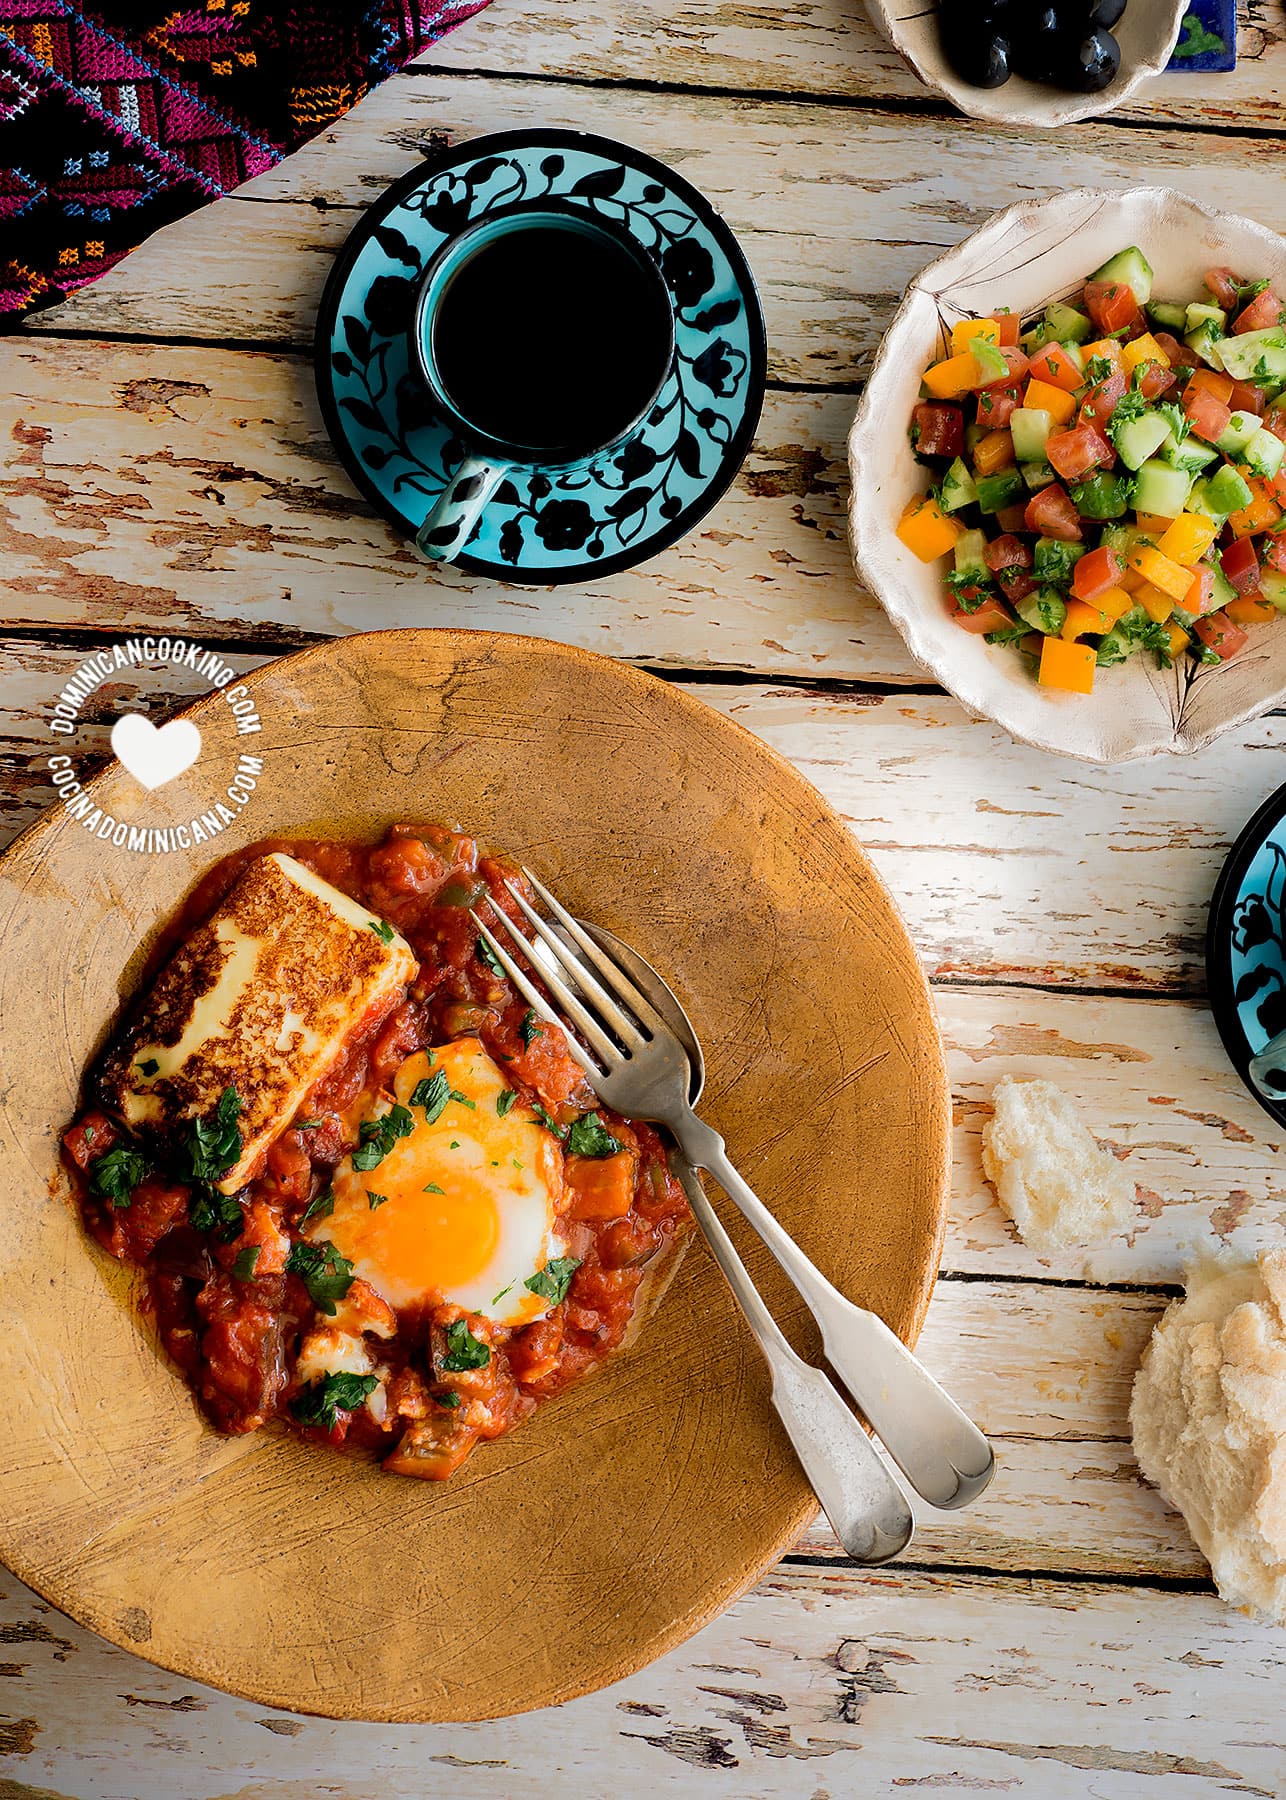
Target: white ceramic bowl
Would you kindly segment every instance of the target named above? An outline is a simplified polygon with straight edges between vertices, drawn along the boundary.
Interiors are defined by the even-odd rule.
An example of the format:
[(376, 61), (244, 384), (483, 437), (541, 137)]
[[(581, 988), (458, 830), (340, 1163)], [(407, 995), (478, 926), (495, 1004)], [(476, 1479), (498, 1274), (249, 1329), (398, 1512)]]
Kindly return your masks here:
[(1117, 192), (1082, 189), (1008, 208), (914, 279), (881, 344), (850, 435), (850, 538), (857, 572), (895, 623), (916, 660), (972, 712), (994, 718), (1021, 742), (1086, 760), (1108, 762), (1200, 749), (1223, 731), (1286, 699), (1286, 624), (1252, 625), (1250, 644), (1229, 664), (1205, 667), (1186, 655), (1164, 671), (1146, 651), (1099, 673), (1092, 696), (1076, 696), (1037, 686), (1025, 658), (960, 629), (950, 618), (944, 596), (944, 563), (923, 564), (894, 535), (906, 503), (928, 488), (928, 472), (912, 455), (907, 432), (923, 369), (942, 355), (952, 324), (1005, 305), (1026, 315), (1074, 292), (1114, 251), (1137, 243), (1154, 267), (1157, 298), (1197, 296), (1207, 267), (1226, 263), (1251, 279), (1270, 277), (1286, 293), (1286, 240), (1251, 220), (1213, 212), (1169, 188), (1138, 188)]
[(960, 111), (980, 120), (1037, 127), (1053, 127), (1106, 113), (1120, 105), (1146, 78), (1163, 72), (1178, 38), (1189, 0), (1131, 0), (1114, 33), (1121, 47), (1120, 71), (1110, 85), (1094, 95), (1067, 93), (1014, 76), (998, 89), (979, 89), (961, 81), (943, 55), (938, 34), (937, 9), (932, 0), (867, 0), (868, 13), (916, 75), (929, 87), (947, 97)]

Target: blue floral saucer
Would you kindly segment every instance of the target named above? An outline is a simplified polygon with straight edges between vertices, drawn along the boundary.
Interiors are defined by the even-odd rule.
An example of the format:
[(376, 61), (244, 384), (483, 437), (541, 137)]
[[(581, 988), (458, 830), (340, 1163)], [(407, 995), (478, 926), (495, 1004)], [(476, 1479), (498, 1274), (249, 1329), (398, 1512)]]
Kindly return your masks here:
[[(1281, 787), (1265, 802), (1240, 834), (1220, 873), (1210, 907), (1206, 948), (1207, 982), (1211, 1008), (1227, 1053), (1248, 1090), (1280, 1125), (1286, 1126), (1286, 1070), (1261, 1076), (1263, 1087), (1254, 1078), (1249, 1065), (1286, 1027), (1286, 788)], [(1280, 1099), (1264, 1090), (1275, 1089)]]
[(409, 336), (416, 285), (429, 260), (446, 239), (495, 208), (553, 197), (628, 229), (658, 260), (674, 303), (676, 345), (674, 368), (648, 417), (623, 443), (585, 466), (517, 475), (501, 484), (457, 564), (477, 573), (542, 584), (599, 577), (645, 560), (686, 534), (727, 489), (743, 461), (761, 412), (767, 368), (764, 322), (752, 275), (731, 230), (684, 179), (632, 147), (570, 131), (531, 129), (481, 138), (434, 156), (390, 188), (361, 219), (337, 258), (321, 301), (315, 348), (317, 387), (327, 428), (354, 482), (396, 527), (412, 537), (464, 454), (464, 444), (438, 419), (414, 365)]

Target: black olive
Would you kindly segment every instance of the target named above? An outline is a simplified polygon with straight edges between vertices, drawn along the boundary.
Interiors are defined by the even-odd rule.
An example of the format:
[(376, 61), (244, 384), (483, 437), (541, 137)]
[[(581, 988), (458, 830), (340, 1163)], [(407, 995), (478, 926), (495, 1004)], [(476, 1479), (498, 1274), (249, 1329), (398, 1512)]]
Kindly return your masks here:
[(1114, 36), (1107, 29), (1099, 28), (1089, 33), (1078, 46), (1075, 61), (1065, 72), (1065, 84), (1076, 91), (1091, 93), (1101, 91), (1116, 77), (1120, 66), (1120, 47)]
[[(1015, 71), (1030, 80), (1058, 84), (1069, 57), (1069, 31), (1064, 19), (1064, 8), (1054, 4), (1044, 4), (1025, 10), (1014, 22), (1012, 33), (1012, 61)], [(1073, 28), (1078, 36), (1084, 28), (1083, 24)]]
[(1089, 25), (1094, 28), (1111, 29), (1118, 23), (1126, 8), (1126, 0), (1094, 0), (1089, 13)]
[(981, 35), (972, 29), (955, 24), (949, 25), (944, 14), (941, 29), (943, 51), (954, 72), (969, 85), (980, 88), (995, 88), (1004, 84), (1010, 76), (1010, 48), (1008, 38), (994, 31)]

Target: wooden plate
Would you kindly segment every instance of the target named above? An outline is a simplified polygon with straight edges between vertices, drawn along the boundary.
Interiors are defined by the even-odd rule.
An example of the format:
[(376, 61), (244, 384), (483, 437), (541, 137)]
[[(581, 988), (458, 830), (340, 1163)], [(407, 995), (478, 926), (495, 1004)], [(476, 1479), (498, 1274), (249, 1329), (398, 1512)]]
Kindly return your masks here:
[[(936, 1019), (910, 941), (887, 892), (840, 821), (796, 771), (748, 733), (678, 689), (606, 659), (540, 639), (428, 629), (355, 636), (271, 664), (247, 678), (263, 720), (261, 789), (216, 847), (147, 858), (103, 845), (59, 810), (39, 822), (0, 860), (0, 1188), (7, 1231), (0, 1271), (5, 1438), (0, 1463), (0, 1554), (19, 1576), (80, 1622), (162, 1666), (271, 1705), (338, 1717), (393, 1721), (479, 1720), (562, 1701), (622, 1677), (681, 1641), (750, 1586), (812, 1518), (815, 1506), (770, 1406), (764, 1367), (710, 1258), (694, 1243), (651, 1321), (607, 1369), (477, 1456), (448, 1484), (418, 1483), (269, 1434), (223, 1439), (207, 1428), (134, 1307), (129, 1275), (88, 1242), (71, 1208), (57, 1140), (75, 1108), (78, 1082), (158, 924), (216, 855), (270, 833), (375, 836), (396, 819), (443, 817), (532, 862), (574, 908), (616, 930), (672, 975), (708, 1050), (710, 1114), (748, 1177), (834, 1281), (914, 1340), (939, 1259), (946, 1189), (948, 1104)], [(207, 744), (196, 766), (152, 798), (180, 820), (205, 807), (248, 742), (231, 737), (217, 696), (190, 710)], [(816, 1349), (801, 1307), (753, 1239), (747, 1260), (805, 1354)], [(115, 765), (93, 785), (99, 806), (129, 808), (131, 780)]]

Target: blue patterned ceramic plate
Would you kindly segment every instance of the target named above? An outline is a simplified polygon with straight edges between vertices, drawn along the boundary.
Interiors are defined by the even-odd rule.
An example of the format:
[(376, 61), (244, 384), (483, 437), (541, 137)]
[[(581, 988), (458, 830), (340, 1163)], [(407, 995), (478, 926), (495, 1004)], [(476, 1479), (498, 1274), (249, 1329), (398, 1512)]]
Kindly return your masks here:
[(356, 484), (394, 525), (412, 537), (464, 453), (463, 443), (435, 418), (409, 348), (411, 312), (418, 279), (434, 252), (463, 226), (499, 207), (554, 197), (628, 229), (657, 258), (675, 304), (676, 354), (673, 370), (649, 416), (625, 442), (585, 466), (517, 476), (501, 485), (457, 563), (468, 570), (514, 581), (565, 582), (606, 575), (652, 556), (684, 535), (726, 490), (741, 465), (759, 418), (765, 386), (766, 348), (762, 313), (751, 272), (729, 227), (687, 182), (648, 156), (612, 141), (569, 131), (534, 129), (476, 139), (431, 159), (398, 182), (365, 214), (338, 257), (321, 302), (315, 349), (318, 391), (327, 428)]
[(1250, 1092), (1280, 1124), (1286, 1125), (1286, 1075), (1281, 1079), (1281, 1100), (1268, 1097), (1249, 1076), (1248, 1065), (1286, 1026), (1286, 785), (1272, 795), (1246, 825), (1222, 869), (1211, 904), (1206, 945), (1207, 981), (1211, 1008), (1226, 1051)]

